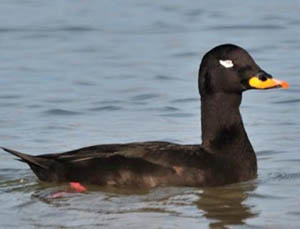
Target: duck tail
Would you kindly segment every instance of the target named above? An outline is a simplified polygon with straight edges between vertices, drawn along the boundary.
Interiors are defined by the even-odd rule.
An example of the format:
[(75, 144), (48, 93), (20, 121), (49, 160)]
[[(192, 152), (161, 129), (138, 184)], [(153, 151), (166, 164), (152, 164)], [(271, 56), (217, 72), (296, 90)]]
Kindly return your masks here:
[(22, 162), (27, 163), (30, 167), (35, 166), (36, 166), (42, 169), (48, 170), (49, 168), (48, 164), (46, 162), (45, 164), (45, 159), (43, 159), (37, 156), (34, 156), (26, 154), (10, 149), (4, 147), (0, 147), (0, 148), (9, 153), (19, 158), (16, 160), (18, 160)]

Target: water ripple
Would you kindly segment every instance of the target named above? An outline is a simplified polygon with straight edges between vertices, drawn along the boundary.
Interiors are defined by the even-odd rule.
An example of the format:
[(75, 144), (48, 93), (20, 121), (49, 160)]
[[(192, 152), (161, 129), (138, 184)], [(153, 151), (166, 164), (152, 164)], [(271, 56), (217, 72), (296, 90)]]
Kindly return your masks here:
[(209, 30), (219, 30), (217, 31), (224, 30), (281, 30), (286, 28), (283, 26), (271, 24), (267, 24), (265, 25), (229, 25), (213, 26), (206, 29)]
[(1, 107), (18, 107), (18, 106), (22, 104), (18, 102), (3, 102), (5, 103), (0, 102)]
[(288, 173), (284, 172), (284, 173), (273, 174), (272, 177), (273, 179), (278, 181), (285, 180), (292, 181), (300, 179), (300, 172), (298, 173)]
[(106, 106), (95, 107), (88, 110), (93, 111), (115, 111), (120, 110), (123, 108), (119, 106), (109, 105), (108, 105)]
[(99, 29), (98, 28), (94, 28), (86, 25), (84, 26), (72, 25), (74, 26), (65, 26), (63, 27), (50, 29), (50, 30), (54, 31), (58, 31), (75, 32), (84, 32), (99, 31)]
[(300, 99), (288, 99), (286, 100), (277, 101), (271, 102), (274, 104), (291, 104), (300, 103)]
[(96, 105), (100, 104), (98, 105), (106, 104), (111, 105), (109, 104), (124, 103), (124, 101), (120, 100), (112, 99), (108, 99), (106, 100), (99, 101), (92, 103)]
[(133, 97), (132, 96), (132, 100), (140, 101), (156, 98), (160, 96), (157, 94), (149, 93), (147, 94), (143, 94), (137, 95)]
[(98, 28), (94, 28), (86, 25), (82, 26), (76, 25), (71, 26), (55, 27), (41, 27), (43, 26), (37, 27), (1, 27), (0, 29), (0, 33), (10, 33), (29, 32), (39, 33), (42, 32), (77, 32), (75, 33), (99, 31), (101, 30)]
[(50, 103), (55, 103), (53, 104), (62, 103), (67, 103), (75, 101), (71, 99), (61, 98), (57, 97), (59, 98), (49, 98), (44, 100), (45, 102)]
[(94, 83), (87, 81), (76, 81), (73, 83), (81, 86), (96, 86), (96, 83)]
[(178, 113), (174, 113), (162, 114), (159, 116), (168, 117), (183, 118), (187, 117), (191, 117), (195, 115), (196, 114), (191, 113), (177, 112)]
[(191, 52), (182, 52), (171, 55), (174, 57), (181, 58), (192, 57), (200, 55), (196, 52), (189, 51)]
[(77, 115), (81, 114), (81, 112), (77, 112), (63, 109), (50, 109), (48, 110), (43, 112), (44, 114), (49, 115), (67, 116), (72, 115)]
[(0, 191), (3, 192), (7, 192), (18, 191), (25, 192), (34, 189), (36, 186), (36, 179), (31, 172), (27, 169), (1, 169), (0, 172), (0, 179), (1, 177), (0, 186)]
[(148, 111), (152, 111), (167, 112), (174, 112), (179, 111), (179, 109), (175, 107), (171, 106), (165, 106), (161, 107), (154, 107), (143, 109), (143, 110)]
[(177, 80), (177, 78), (169, 76), (162, 75), (158, 75), (154, 77), (156, 78), (154, 79), (159, 80), (167, 80), (165, 81), (172, 80)]
[(196, 102), (197, 101), (198, 103), (199, 99), (197, 98), (185, 98), (181, 99), (176, 99), (171, 101), (171, 103), (185, 103)]
[(14, 99), (18, 99), (22, 97), (21, 95), (12, 94), (9, 94), (5, 95), (0, 95), (0, 99), (9, 99), (7, 100)]

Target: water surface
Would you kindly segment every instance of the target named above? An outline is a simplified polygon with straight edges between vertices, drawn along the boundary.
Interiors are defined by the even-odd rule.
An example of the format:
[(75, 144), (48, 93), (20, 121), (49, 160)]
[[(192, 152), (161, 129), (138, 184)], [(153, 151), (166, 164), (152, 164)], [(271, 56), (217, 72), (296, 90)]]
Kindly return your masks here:
[(203, 54), (211, 48), (221, 43), (233, 43), (243, 46), (253, 55), (260, 66), (275, 76), (290, 81), (290, 90), (253, 91), (245, 93), (241, 110), (247, 131), (258, 157), (258, 178), (249, 182), (214, 188), (158, 188), (151, 190), (123, 190), (92, 187), (87, 194), (71, 193), (62, 198), (50, 199), (51, 193), (68, 188), (64, 185), (56, 186), (39, 182), (28, 167), (4, 152), (0, 152), (0, 228), (59, 228), (269, 228), (299, 228), (300, 204), (299, 190), (300, 184), (299, 124), (300, 110), (299, 90), (300, 60), (300, 1), (273, 1), (269, 3), (256, 0), (242, 3), (238, 1), (164, 1), (160, 2), (138, 1), (70, 1), (64, 0), (38, 1), (3, 0), (0, 5), (0, 145), (35, 154), (64, 151), (95, 144), (157, 140), (170, 141), (184, 144), (200, 142), (200, 115), (197, 76), (198, 67)]

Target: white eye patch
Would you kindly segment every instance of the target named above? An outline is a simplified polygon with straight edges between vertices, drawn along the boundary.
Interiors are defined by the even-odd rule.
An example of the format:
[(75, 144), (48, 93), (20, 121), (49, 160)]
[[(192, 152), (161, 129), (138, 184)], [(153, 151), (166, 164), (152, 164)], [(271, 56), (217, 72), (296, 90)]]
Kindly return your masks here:
[(233, 60), (219, 60), (219, 63), (226, 68), (230, 68), (234, 66), (233, 62), (231, 61)]

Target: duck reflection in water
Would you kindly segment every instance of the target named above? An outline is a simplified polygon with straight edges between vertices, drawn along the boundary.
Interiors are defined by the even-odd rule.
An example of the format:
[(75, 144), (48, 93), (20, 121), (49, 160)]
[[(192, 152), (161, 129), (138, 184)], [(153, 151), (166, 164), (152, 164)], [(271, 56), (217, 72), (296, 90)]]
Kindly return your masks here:
[(243, 183), (230, 185), (221, 187), (207, 188), (203, 188), (203, 193), (200, 194), (200, 198), (196, 203), (197, 207), (202, 211), (204, 211), (204, 216), (210, 223), (210, 228), (213, 229), (229, 228), (229, 226), (236, 225), (246, 225), (246, 220), (257, 216), (259, 213), (255, 211), (251, 205), (246, 203), (249, 196), (255, 191), (257, 187), (256, 183), (252, 182)]

